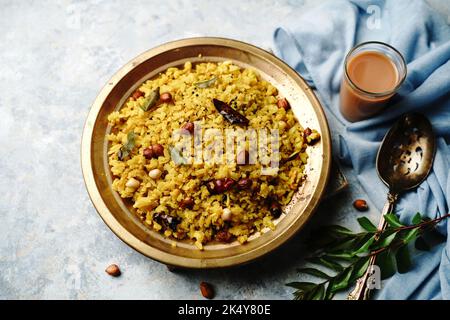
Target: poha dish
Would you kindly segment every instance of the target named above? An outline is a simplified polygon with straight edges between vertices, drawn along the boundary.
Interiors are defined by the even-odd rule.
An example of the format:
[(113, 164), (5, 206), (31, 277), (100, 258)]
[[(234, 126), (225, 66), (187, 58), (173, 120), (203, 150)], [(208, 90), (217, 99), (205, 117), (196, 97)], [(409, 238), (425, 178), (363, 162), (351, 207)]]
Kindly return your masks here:
[[(266, 227), (275, 229), (274, 220), (282, 215), (282, 208), (288, 204), (305, 177), (305, 165), (308, 160), (306, 148), (320, 139), (319, 133), (309, 128), (304, 129), (296, 119), (287, 100), (279, 96), (277, 89), (251, 69), (243, 69), (228, 61), (217, 63), (210, 62), (194, 64), (187, 62), (180, 68), (171, 67), (151, 80), (146, 81), (133, 93), (122, 107), (108, 116), (110, 127), (108, 157), (113, 179), (113, 188), (121, 197), (130, 199), (136, 212), (146, 225), (172, 239), (191, 239), (200, 250), (208, 242), (230, 242), (236, 240), (244, 244), (252, 234)], [(211, 147), (218, 138), (223, 140), (227, 132), (250, 132), (233, 153), (235, 161), (226, 161), (227, 152), (221, 153)], [(259, 152), (254, 156), (255, 145), (258, 152), (262, 150), (258, 134), (264, 130), (277, 135), (268, 135), (268, 142), (277, 143), (277, 147), (265, 147), (267, 157), (264, 162)], [(177, 147), (183, 137), (192, 137), (192, 145), (182, 150)], [(206, 154), (212, 155), (215, 161), (208, 161)], [(225, 149), (229, 151), (229, 145), (222, 141)], [(272, 163), (278, 164), (274, 170), (270, 170)], [(211, 128), (215, 134), (205, 135)], [(195, 154), (199, 146), (203, 151)]]

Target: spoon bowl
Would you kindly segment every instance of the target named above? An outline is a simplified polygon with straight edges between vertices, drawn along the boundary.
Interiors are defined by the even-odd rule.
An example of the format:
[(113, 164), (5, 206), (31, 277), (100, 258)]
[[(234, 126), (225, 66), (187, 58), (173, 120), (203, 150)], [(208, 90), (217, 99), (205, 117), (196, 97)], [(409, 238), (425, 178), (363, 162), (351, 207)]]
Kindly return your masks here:
[(379, 177), (389, 188), (391, 193), (398, 193), (415, 188), (427, 177), (431, 169), (436, 147), (434, 135), (431, 124), (426, 117), (417, 113), (408, 113), (401, 117), (386, 135), (378, 152), (376, 164)]

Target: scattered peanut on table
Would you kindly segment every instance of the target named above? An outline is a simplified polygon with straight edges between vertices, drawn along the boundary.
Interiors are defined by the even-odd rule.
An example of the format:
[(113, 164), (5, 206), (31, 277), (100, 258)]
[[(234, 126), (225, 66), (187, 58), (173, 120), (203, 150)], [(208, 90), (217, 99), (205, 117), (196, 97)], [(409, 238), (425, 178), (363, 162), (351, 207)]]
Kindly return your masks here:
[(121, 275), (121, 272), (119, 266), (115, 264), (110, 264), (105, 270), (106, 273), (113, 277), (117, 277)]
[(362, 199), (358, 199), (353, 202), (353, 206), (359, 211), (367, 211), (368, 209), (368, 205), (366, 201)]
[(210, 299), (214, 298), (214, 290), (210, 283), (205, 282), (201, 282), (200, 285), (200, 289), (202, 296), (208, 299)]

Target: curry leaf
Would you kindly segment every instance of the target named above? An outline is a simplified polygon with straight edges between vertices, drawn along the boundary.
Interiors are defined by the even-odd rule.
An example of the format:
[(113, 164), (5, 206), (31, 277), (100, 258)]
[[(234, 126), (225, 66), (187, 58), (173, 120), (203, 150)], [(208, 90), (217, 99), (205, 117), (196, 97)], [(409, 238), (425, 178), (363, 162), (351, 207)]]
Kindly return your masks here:
[(360, 224), (368, 231), (355, 233), (346, 228), (338, 226), (329, 226), (320, 229), (322, 233), (313, 233), (317, 237), (326, 237), (327, 240), (323, 246), (314, 249), (316, 256), (307, 259), (308, 262), (330, 269), (337, 272), (333, 277), (322, 271), (312, 268), (298, 269), (300, 271), (326, 280), (316, 284), (309, 282), (295, 282), (287, 284), (297, 289), (294, 293), (294, 298), (299, 300), (318, 299), (332, 299), (336, 292), (346, 289), (366, 273), (371, 261), (375, 260), (375, 264), (380, 268), (381, 279), (385, 279), (393, 275), (397, 270), (401, 273), (406, 272), (411, 268), (411, 262), (410, 253), (408, 244), (415, 240), (415, 244), (418, 249), (426, 250), (446, 239), (435, 229), (437, 223), (450, 216), (450, 213), (433, 220), (416, 214), (413, 219), (416, 224), (408, 226), (401, 224), (397, 217), (391, 213), (385, 216), (389, 226), (384, 230), (374, 231), (374, 225), (365, 219), (359, 219)]
[(148, 97), (145, 101), (141, 108), (143, 111), (147, 111), (156, 104), (160, 97), (160, 91), (159, 87), (151, 91)]
[(294, 300), (304, 300), (305, 298), (305, 292), (303, 291), (296, 291), (292, 294), (294, 294)]
[(301, 273), (305, 273), (313, 276), (325, 279), (329, 279), (330, 277), (330, 276), (323, 272), (317, 269), (313, 268), (301, 268), (296, 270)]
[(353, 282), (362, 277), (367, 270), (368, 266), (369, 266), (370, 258), (369, 256), (368, 256), (360, 258), (355, 264), (354, 263), (352, 274), (350, 278), (349, 282)]
[(208, 80), (196, 82), (195, 81), (194, 85), (199, 88), (207, 88), (214, 84), (216, 82), (217, 78), (218, 77), (214, 77)]
[(333, 284), (335, 280), (333, 277), (332, 279), (330, 279), (326, 290), (324, 299), (327, 300), (331, 300), (334, 296), (335, 293), (331, 290), (333, 288)]
[(400, 227), (404, 226), (399, 220), (397, 216), (395, 214), (389, 213), (389, 214), (384, 215), (385, 219), (390, 226), (395, 228), (396, 227)]
[(127, 142), (124, 144), (122, 146), (118, 152), (117, 155), (119, 160), (121, 160), (121, 161), (129, 155), (134, 147), (135, 147), (135, 133), (132, 131), (130, 131), (127, 135)]
[(311, 291), (306, 297), (307, 300), (323, 300), (325, 296), (325, 285), (323, 284), (319, 284), (316, 288)]
[(348, 287), (350, 278), (353, 270), (353, 267), (348, 267), (335, 278), (331, 289), (332, 292), (336, 292), (344, 289)]
[(315, 288), (316, 286), (316, 284), (315, 283), (307, 282), (290, 282), (285, 285), (296, 289), (302, 291), (309, 291)]
[(348, 253), (345, 252), (341, 253), (330, 253), (326, 255), (325, 256), (325, 257), (330, 258), (334, 258), (339, 260), (350, 261), (354, 261), (355, 259), (355, 255), (351, 253)]
[(334, 235), (342, 236), (353, 235), (355, 234), (350, 230), (344, 227), (337, 225), (330, 225), (328, 226), (323, 227), (323, 231), (324, 230)]
[(389, 246), (395, 238), (396, 236), (396, 232), (390, 231), (385, 231), (385, 234), (382, 234), (379, 240), (375, 242), (373, 246), (371, 246), (371, 250), (375, 250)]
[(376, 263), (375, 263), (380, 269), (381, 275), (381, 279), (385, 279), (390, 277), (391, 276), (396, 273), (394, 262), (394, 255), (392, 250), (391, 249), (387, 249), (377, 255)]
[(411, 265), (411, 261), (408, 247), (409, 246), (405, 245), (398, 249), (396, 254), (395, 257), (396, 257), (397, 269), (399, 273), (405, 273), (410, 269)]
[(422, 222), (422, 217), (420, 213), (418, 212), (417, 212), (412, 219), (412, 223), (414, 224), (418, 224)]
[(399, 236), (403, 242), (404, 243), (406, 244), (417, 238), (420, 232), (418, 228), (415, 229), (407, 230), (406, 230), (399, 235), (401, 236)]
[(334, 252), (340, 252), (345, 251), (351, 248), (358, 241), (358, 237), (351, 237), (347, 239), (349, 240), (341, 239), (340, 241), (336, 241), (328, 246), (327, 245), (326, 251), (331, 253)]
[(362, 244), (358, 250), (354, 252), (355, 254), (364, 253), (370, 250), (369, 249), (369, 248), (375, 240), (375, 235), (373, 235), (363, 244)]
[(361, 217), (357, 219), (358, 222), (362, 228), (369, 232), (375, 232), (377, 231), (377, 227), (366, 217)]
[(344, 269), (340, 264), (336, 262), (331, 259), (328, 259), (324, 257), (312, 257), (314, 258), (306, 259), (310, 262), (316, 264), (321, 265), (328, 268), (338, 272), (342, 271)]
[(423, 237), (418, 237), (415, 242), (415, 248), (418, 250), (424, 251), (428, 251), (430, 250), (430, 246), (425, 240)]

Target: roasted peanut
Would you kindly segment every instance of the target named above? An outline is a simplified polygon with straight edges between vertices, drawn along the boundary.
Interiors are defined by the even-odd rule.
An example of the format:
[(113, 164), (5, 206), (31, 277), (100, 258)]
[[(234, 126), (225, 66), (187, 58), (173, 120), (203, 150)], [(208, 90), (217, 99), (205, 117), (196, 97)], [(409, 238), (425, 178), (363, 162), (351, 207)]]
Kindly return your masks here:
[(182, 127), (182, 129), (187, 131), (188, 132), (192, 135), (194, 132), (195, 127), (194, 123), (190, 122), (185, 123)]
[(140, 183), (137, 179), (133, 178), (131, 178), (126, 182), (125, 186), (131, 188), (135, 189), (135, 188), (139, 187)]
[(367, 211), (368, 209), (368, 205), (366, 201), (362, 199), (358, 199), (353, 202), (353, 207), (359, 211)]
[(214, 290), (212, 286), (208, 283), (206, 282), (201, 282), (200, 285), (200, 289), (202, 296), (208, 299), (213, 299), (214, 297)]
[(120, 276), (121, 274), (120, 268), (115, 264), (110, 264), (105, 270), (105, 272), (111, 276), (116, 277)]
[(153, 151), (151, 147), (150, 147), (143, 149), (143, 154), (146, 159), (152, 159), (154, 155)]
[(282, 109), (288, 110), (290, 107), (290, 105), (286, 98), (282, 98), (277, 101), (277, 106), (280, 108), (284, 108)]
[(143, 92), (139, 90), (138, 90), (134, 92), (132, 96), (132, 99), (133, 97), (136, 101), (139, 97), (141, 97), (145, 96), (144, 92)]
[(172, 102), (172, 95), (168, 92), (163, 92), (165, 93), (161, 93), (160, 97), (160, 101), (164, 103), (168, 103)]
[(154, 157), (164, 156), (164, 147), (160, 144), (154, 144), (152, 147), (152, 152), (153, 150)]

